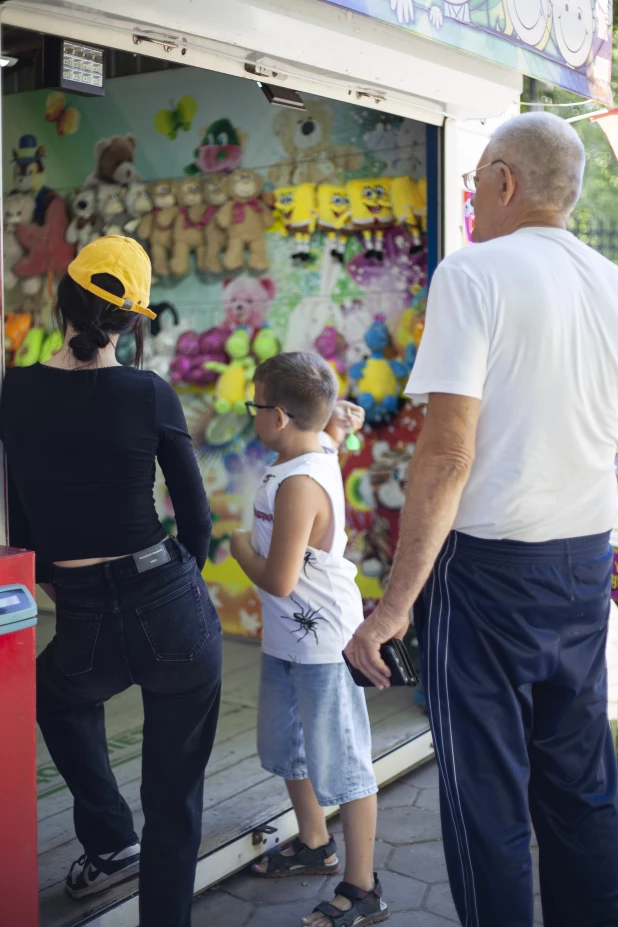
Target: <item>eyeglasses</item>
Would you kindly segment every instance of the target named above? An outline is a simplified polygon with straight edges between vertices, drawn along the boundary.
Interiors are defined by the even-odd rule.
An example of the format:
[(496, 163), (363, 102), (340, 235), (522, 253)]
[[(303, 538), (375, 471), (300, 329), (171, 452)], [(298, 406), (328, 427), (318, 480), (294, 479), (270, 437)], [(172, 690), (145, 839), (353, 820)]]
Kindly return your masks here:
[[(254, 418), (256, 416), (258, 409), (273, 410), (282, 407), (274, 405), (261, 405), (250, 401), (246, 401), (245, 404), (248, 413), (250, 417)], [(293, 419), (295, 416), (290, 413), (287, 410), (283, 409), (282, 410), (289, 418)]]
[(463, 177), (463, 182), (465, 187), (469, 192), (476, 193), (477, 190), (478, 180), (477, 176), (478, 172), (484, 169), (500, 163), (508, 167), (502, 159), (498, 159), (480, 166), (474, 170), (464, 174)]

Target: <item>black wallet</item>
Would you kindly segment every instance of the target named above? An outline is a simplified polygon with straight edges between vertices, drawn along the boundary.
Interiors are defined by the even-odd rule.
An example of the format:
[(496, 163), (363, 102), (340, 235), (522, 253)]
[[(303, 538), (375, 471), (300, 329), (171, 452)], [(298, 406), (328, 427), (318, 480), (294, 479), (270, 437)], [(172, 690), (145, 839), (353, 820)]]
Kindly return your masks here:
[[(391, 672), (390, 681), (390, 686), (416, 686), (420, 680), (412, 664), (406, 647), (400, 639), (395, 638), (381, 645), (380, 654), (384, 662)], [(344, 660), (355, 684), (360, 687), (373, 687), (374, 685), (361, 671), (352, 666), (343, 652)]]

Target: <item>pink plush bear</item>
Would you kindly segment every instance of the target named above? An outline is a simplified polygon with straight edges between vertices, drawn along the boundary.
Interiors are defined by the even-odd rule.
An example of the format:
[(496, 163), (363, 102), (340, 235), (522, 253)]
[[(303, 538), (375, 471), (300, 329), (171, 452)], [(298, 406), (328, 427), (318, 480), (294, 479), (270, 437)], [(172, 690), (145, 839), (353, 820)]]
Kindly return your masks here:
[(223, 284), (222, 306), (224, 311), (223, 327), (230, 333), (240, 326), (247, 327), (251, 340), (264, 325), (270, 304), (275, 294), (275, 283), (269, 276), (258, 279), (242, 275), (235, 278), (225, 280)]

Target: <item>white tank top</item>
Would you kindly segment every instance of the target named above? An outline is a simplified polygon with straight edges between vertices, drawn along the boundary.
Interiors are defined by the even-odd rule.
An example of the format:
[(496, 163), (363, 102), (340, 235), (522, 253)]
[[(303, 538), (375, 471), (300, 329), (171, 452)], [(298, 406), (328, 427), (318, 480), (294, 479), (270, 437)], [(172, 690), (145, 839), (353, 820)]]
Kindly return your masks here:
[(268, 469), (256, 494), (252, 538), (253, 549), (262, 557), (268, 556), (272, 536), (276, 496), (281, 483), (291, 476), (308, 475), (325, 490), (331, 502), (332, 520), (327, 542), (330, 546), (328, 551), (308, 547), (297, 585), (289, 597), (279, 598), (259, 589), (262, 605), (262, 650), (268, 655), (292, 662), (320, 664), (342, 662), (342, 651), (363, 619), (362, 597), (355, 581), (356, 566), (344, 557), (346, 546), (344, 489), (337, 453), (328, 445), (330, 440), (326, 434), (321, 439), (325, 451), (306, 454), (280, 465), (275, 464)]

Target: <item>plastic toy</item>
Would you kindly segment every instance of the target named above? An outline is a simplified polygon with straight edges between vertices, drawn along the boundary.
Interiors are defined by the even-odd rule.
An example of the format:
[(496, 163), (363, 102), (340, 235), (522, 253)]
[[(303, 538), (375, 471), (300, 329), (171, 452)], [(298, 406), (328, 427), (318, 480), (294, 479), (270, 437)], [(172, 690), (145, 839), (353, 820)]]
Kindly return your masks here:
[(215, 411), (219, 414), (224, 415), (232, 412), (238, 415), (246, 413), (245, 402), (249, 397), (249, 388), (255, 369), (255, 362), (250, 356), (250, 350), (251, 346), (249, 334), (245, 329), (239, 328), (226, 340), (225, 349), (231, 361), (229, 364), (209, 361), (205, 365), (206, 370), (211, 370), (220, 375), (215, 388), (216, 397), (214, 404)]
[(318, 228), (326, 232), (331, 256), (343, 263), (347, 242), (350, 234), (355, 230), (351, 220), (352, 216), (349, 199), (344, 185), (320, 184), (317, 190), (317, 200)]
[(393, 225), (394, 219), (390, 196), (392, 178), (383, 177), (372, 179), (358, 179), (349, 181), (346, 188), (350, 203), (353, 224), (354, 228), (362, 233), (366, 257), (378, 261), (383, 261), (384, 230)]
[(416, 253), (422, 250), (422, 220), (423, 210), (426, 214), (426, 203), (416, 182), (408, 176), (396, 177), (392, 180), (390, 195), (393, 211), (397, 224), (406, 228), (411, 236), (410, 254)]
[(346, 447), (349, 451), (354, 452), (360, 450), (361, 446), (361, 441), (357, 435), (354, 431), (353, 427), (350, 427), (350, 431), (345, 440)]
[(329, 364), (337, 377), (338, 385), (338, 398), (343, 400), (349, 393), (349, 382), (344, 361), (344, 357), (347, 344), (343, 335), (332, 326), (327, 326), (318, 337), (315, 342), (315, 347), (318, 352)]
[(316, 189), (314, 184), (307, 183), (296, 186), (281, 187), (275, 190), (275, 228), (281, 230), (282, 235), (295, 234), (295, 250), (292, 256), (293, 261), (306, 262), (310, 260), (310, 245), (311, 237), (315, 230), (317, 221), (316, 204)]
[(385, 352), (390, 344), (390, 335), (384, 321), (376, 319), (365, 335), (365, 341), (371, 352), (370, 357), (352, 366), (350, 376), (357, 381), (357, 402), (366, 411), (366, 420), (371, 424), (376, 424), (384, 421), (397, 410), (401, 391), (400, 380), (405, 377), (408, 371), (405, 365), (399, 361), (385, 359)]

